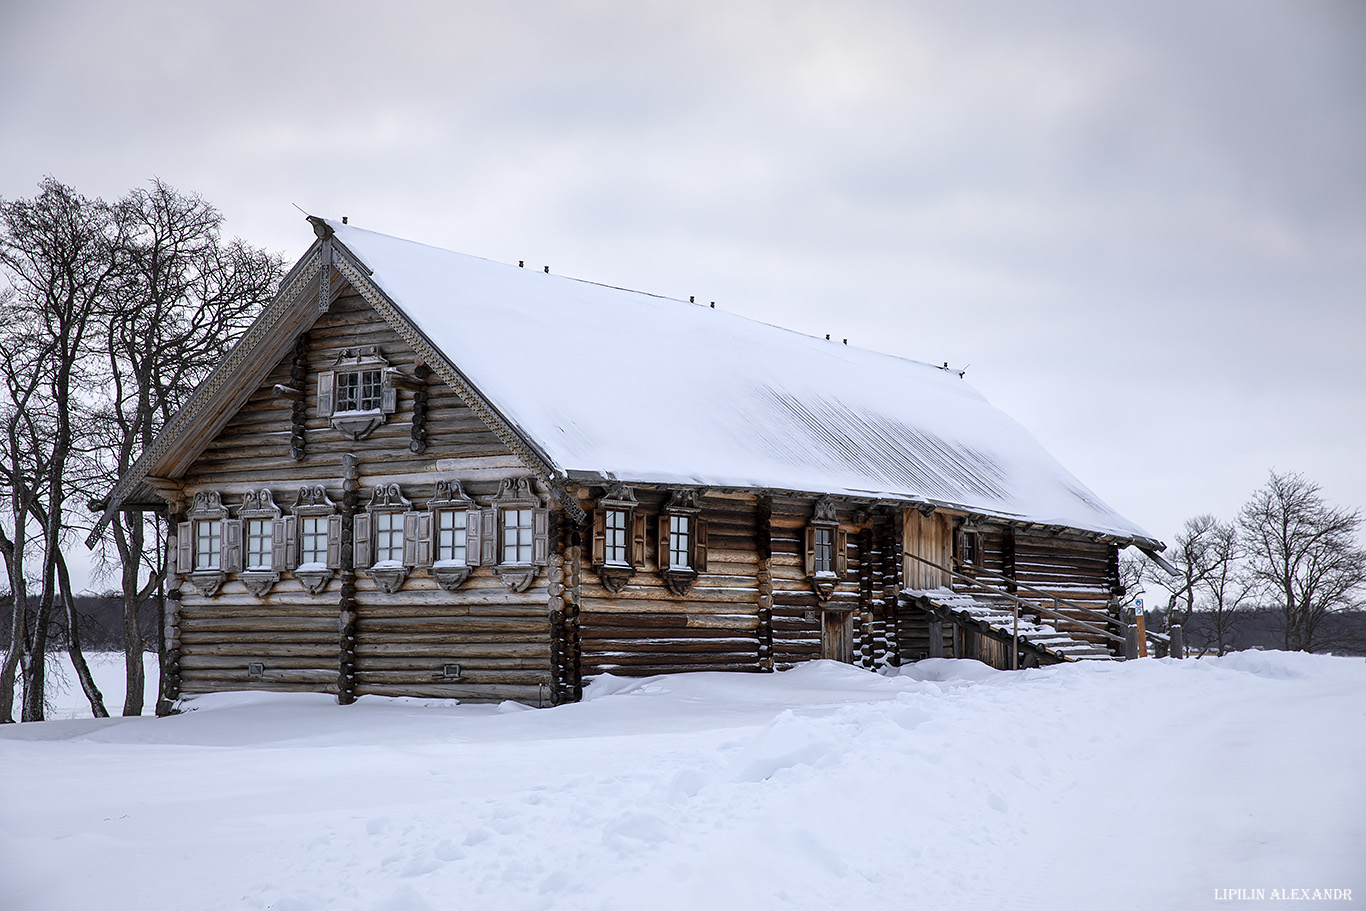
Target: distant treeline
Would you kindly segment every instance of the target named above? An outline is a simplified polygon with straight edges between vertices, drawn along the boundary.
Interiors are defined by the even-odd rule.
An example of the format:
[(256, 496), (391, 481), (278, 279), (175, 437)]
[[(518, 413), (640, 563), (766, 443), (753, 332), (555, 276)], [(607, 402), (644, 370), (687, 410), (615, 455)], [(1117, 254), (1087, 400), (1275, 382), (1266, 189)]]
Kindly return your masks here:
[[(79, 595), (75, 598), (81, 642), (86, 651), (123, 651), (123, 600), (120, 594)], [(144, 651), (156, 651), (156, 611), (147, 609), (138, 616)], [(66, 651), (68, 646), (67, 626), (64, 614), (55, 612), (51, 617), (52, 631), (48, 646), (50, 651)], [(0, 598), (0, 649), (9, 649), (12, 615), (12, 599), (6, 595)]]
[[(1284, 649), (1284, 619), (1281, 608), (1244, 608), (1240, 613), (1239, 622), (1233, 630), (1225, 633), (1226, 651), (1253, 649)], [(1366, 610), (1353, 610), (1333, 613), (1325, 617), (1322, 623), (1322, 644), (1315, 651), (1340, 655), (1366, 656)], [(1183, 627), (1190, 656), (1216, 653), (1216, 618), (1210, 613), (1198, 610), (1193, 612)], [(1149, 629), (1166, 629), (1166, 612), (1159, 609), (1146, 612), (1146, 623)]]

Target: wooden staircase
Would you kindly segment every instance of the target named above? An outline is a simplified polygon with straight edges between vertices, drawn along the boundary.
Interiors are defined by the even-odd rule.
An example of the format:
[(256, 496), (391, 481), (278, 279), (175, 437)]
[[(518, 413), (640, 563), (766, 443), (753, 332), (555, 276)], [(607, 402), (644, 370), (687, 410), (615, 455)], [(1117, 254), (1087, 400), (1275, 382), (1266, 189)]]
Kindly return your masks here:
[(1002, 599), (941, 588), (927, 591), (907, 590), (898, 599), (903, 606), (918, 608), (941, 623), (973, 628), (982, 636), (994, 640), (1007, 650), (1015, 643), (1026, 664), (1048, 664), (1086, 660), (1112, 660), (1116, 657), (1106, 647), (1059, 630), (1054, 624), (1022, 614), (1017, 616), (1014, 605)]

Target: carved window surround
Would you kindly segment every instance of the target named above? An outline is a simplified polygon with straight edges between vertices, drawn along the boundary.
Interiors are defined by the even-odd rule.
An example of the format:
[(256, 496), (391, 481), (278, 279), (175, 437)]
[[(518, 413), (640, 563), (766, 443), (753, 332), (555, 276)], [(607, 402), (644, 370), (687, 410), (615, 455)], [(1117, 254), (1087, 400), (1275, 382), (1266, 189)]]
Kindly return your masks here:
[(412, 511), (412, 503), (403, 497), (398, 483), (375, 487), (365, 511), (355, 516), (353, 531), (354, 565), (375, 581), (377, 588), (388, 595), (398, 591), (406, 580), (410, 569), (417, 563), (418, 514)]
[(619, 484), (613, 486), (599, 499), (594, 513), (591, 552), (593, 564), (606, 590), (619, 594), (645, 561), (646, 516), (642, 512), (631, 488)]
[(494, 572), (509, 590), (519, 592), (528, 589), (543, 566), (548, 563), (548, 537), (549, 515), (540, 495), (533, 490), (531, 478), (503, 479), (498, 493), (491, 501), (491, 509), (485, 513), (481, 539), (483, 562), (492, 564)]
[(397, 409), (397, 390), (388, 361), (381, 355), (377, 346), (363, 346), (342, 351), (330, 368), (319, 373), (317, 384), (317, 409), (319, 416), (329, 418), (331, 426), (351, 440), (364, 440)]
[[(285, 567), (287, 555), (286, 543), (287, 525), (281, 518), (281, 512), (274, 502), (269, 488), (247, 492), (238, 511), (238, 520), (241, 525), (244, 555), (238, 577), (250, 593), (256, 597), (263, 597), (280, 578), (280, 570)], [(266, 542), (252, 533), (255, 523), (264, 523), (263, 530), (269, 530), (268, 547), (262, 554), (257, 554), (256, 547)]]
[(698, 491), (691, 489), (682, 489), (674, 492), (660, 512), (658, 530), (658, 565), (666, 586), (676, 595), (684, 595), (707, 567), (707, 528), (696, 502)]
[[(476, 502), (466, 495), (459, 481), (453, 479), (436, 481), (435, 496), (429, 501), (427, 513), (419, 513), (418, 540), (418, 565), (423, 566), (445, 591), (455, 591), (466, 581), (480, 557), (481, 512)], [(459, 550), (459, 534), (464, 531), (463, 556)], [(458, 527), (461, 519), (465, 522), (463, 529)]]
[[(225, 580), (228, 572), (233, 570), (230, 532), (229, 526), (234, 525), (218, 491), (202, 491), (196, 493), (186, 516), (187, 521), (177, 524), (177, 571), (202, 595), (210, 597), (216, 594)], [(240, 561), (240, 523), (235, 523), (237, 556)]]
[(337, 511), (337, 506), (328, 496), (322, 485), (299, 488), (292, 511), (297, 534), (290, 534), (287, 542), (296, 548), (289, 562), (295, 576), (309, 593), (316, 595), (325, 590), (336, 570), (340, 569), (342, 518)]
[(821, 603), (828, 602), (847, 573), (847, 532), (841, 529), (834, 503), (827, 497), (823, 497), (814, 504), (812, 516), (805, 531), (805, 569), (808, 581)]

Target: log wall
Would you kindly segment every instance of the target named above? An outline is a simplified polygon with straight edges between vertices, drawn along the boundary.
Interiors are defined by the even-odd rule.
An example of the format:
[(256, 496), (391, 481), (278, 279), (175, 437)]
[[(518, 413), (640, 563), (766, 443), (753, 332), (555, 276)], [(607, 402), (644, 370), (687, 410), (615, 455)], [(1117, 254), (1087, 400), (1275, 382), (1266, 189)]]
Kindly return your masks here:
[[(386, 595), (362, 572), (354, 582), (353, 615), (344, 611), (342, 574), (313, 596), (287, 571), (264, 597), (255, 597), (231, 575), (217, 594), (207, 598), (185, 585), (172, 634), (180, 649), (180, 689), (186, 693), (248, 688), (331, 692), (347, 697), (368, 694), (436, 696), (478, 700), (515, 698), (535, 705), (552, 699), (549, 574), (543, 571), (526, 592), (509, 592), (489, 567), (479, 567), (457, 592), (447, 592), (417, 569), (397, 592)], [(426, 449), (420, 453), (411, 452), (413, 406), (421, 393), (398, 388), (397, 410), (362, 442), (345, 438), (316, 413), (316, 374), (331, 367), (343, 349), (375, 344), (390, 364), (413, 376), (416, 357), (357, 294), (343, 294), (313, 326), (299, 350), (307, 360), (302, 461), (291, 458), (291, 430), (296, 418), (293, 402), (275, 395), (272, 387), (298, 381), (295, 351), (281, 361), (187, 472), (183, 480), (188, 499), (201, 490), (217, 490), (233, 506), (247, 490), (271, 489), (276, 504), (287, 514), (300, 486), (322, 484), (334, 502), (344, 502), (342, 455), (355, 454), (358, 488), (352, 496), (363, 507), (375, 485), (397, 483), (416, 509), (426, 506), (438, 478), (459, 478), (470, 496), (487, 503), (503, 478), (528, 475), (529, 471), (453, 391), (432, 376), (425, 381)], [(459, 680), (442, 677), (448, 663), (461, 666)], [(248, 666), (263, 664), (261, 677), (248, 677)]]

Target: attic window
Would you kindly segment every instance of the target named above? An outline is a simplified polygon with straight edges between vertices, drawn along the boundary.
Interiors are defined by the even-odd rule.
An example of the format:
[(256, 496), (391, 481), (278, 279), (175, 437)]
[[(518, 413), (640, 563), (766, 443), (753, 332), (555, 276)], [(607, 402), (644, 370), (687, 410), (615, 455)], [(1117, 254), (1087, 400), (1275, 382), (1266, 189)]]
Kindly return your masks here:
[(354, 441), (364, 439), (385, 421), (387, 415), (395, 412), (397, 404), (397, 391), (389, 364), (376, 346), (364, 346), (342, 351), (330, 368), (318, 374), (316, 403), (319, 416), (329, 418), (331, 426)]
[(957, 538), (958, 552), (958, 560), (960, 567), (966, 569), (979, 566), (981, 558), (981, 545), (980, 530), (975, 526), (965, 525), (960, 528)]

